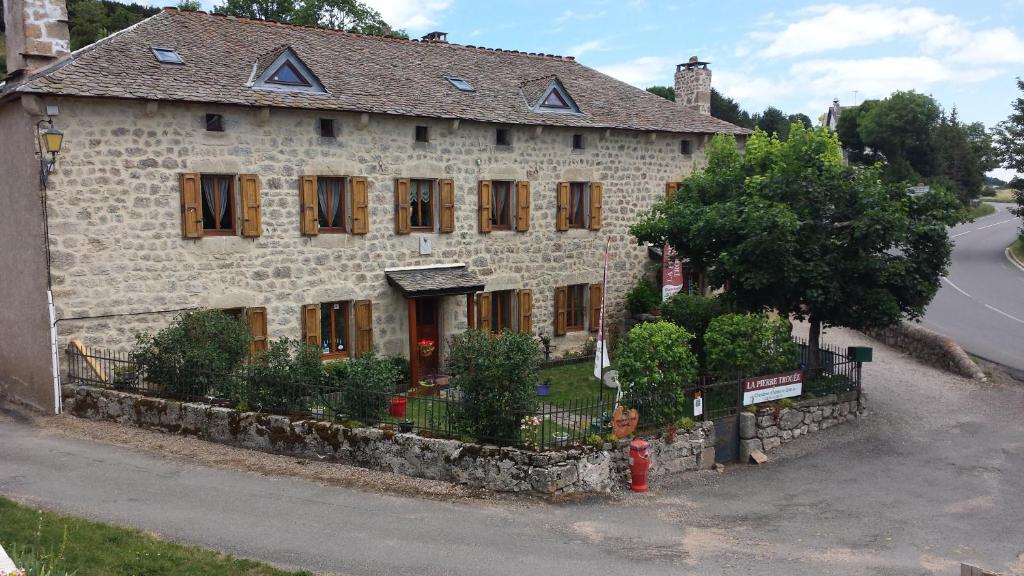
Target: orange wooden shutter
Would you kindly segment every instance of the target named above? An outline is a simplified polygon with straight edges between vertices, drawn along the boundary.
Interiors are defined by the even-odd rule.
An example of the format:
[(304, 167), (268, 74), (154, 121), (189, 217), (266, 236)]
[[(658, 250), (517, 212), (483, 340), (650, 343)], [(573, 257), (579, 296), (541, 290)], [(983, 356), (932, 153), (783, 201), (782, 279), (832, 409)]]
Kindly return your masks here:
[(246, 309), (246, 317), (249, 330), (251, 335), (250, 354), (252, 356), (259, 352), (266, 351), (268, 346), (267, 339), (267, 313), (265, 307), (254, 307)]
[(666, 198), (667, 199), (671, 198), (673, 194), (677, 191), (681, 183), (679, 182), (667, 182), (665, 190)]
[(533, 298), (531, 289), (520, 289), (518, 292), (518, 328), (520, 332), (532, 334), (532, 316)]
[(303, 306), (303, 339), (306, 344), (314, 346), (319, 350), (321, 347), (321, 336), (320, 332), (321, 326), (320, 309), (320, 305), (316, 304), (312, 304)]
[(355, 352), (357, 356), (373, 351), (373, 332), (372, 309), (372, 302), (368, 300), (355, 301), (355, 317), (356, 333)]
[(478, 307), (479, 319), (478, 328), (482, 330), (489, 331), (492, 329), (491, 318), (491, 293), (483, 292), (478, 295)]
[(261, 214), (261, 199), (259, 179), (257, 175), (249, 174), (240, 174), (239, 178), (242, 206), (242, 236), (250, 238), (260, 237), (262, 231)]
[(555, 322), (554, 335), (564, 335), (567, 331), (566, 321), (567, 309), (567, 287), (557, 287), (555, 290)]
[(410, 179), (404, 178), (395, 180), (394, 190), (395, 194), (395, 216), (396, 234), (409, 234), (411, 229), (410, 198)]
[(593, 284), (589, 286), (590, 292), (590, 319), (590, 331), (595, 332), (599, 330), (601, 306), (602, 294), (602, 286), (599, 284)]
[(455, 204), (454, 181), (451, 179), (442, 179), (439, 181), (440, 193), (440, 214), (439, 233), (452, 233), (455, 229)]
[(366, 177), (350, 177), (352, 200), (352, 214), (351, 233), (359, 235), (368, 233), (368, 221), (369, 217), (368, 208), (368, 182)]
[(516, 230), (521, 232), (528, 231), (530, 220), (530, 209), (531, 205), (530, 190), (530, 185), (528, 181), (518, 181), (516, 184), (516, 201), (517, 205), (516, 220)]
[(566, 231), (569, 227), (570, 182), (559, 182), (557, 192), (557, 208), (556, 227), (558, 231)]
[(317, 176), (301, 176), (299, 180), (300, 198), (300, 230), (302, 235), (319, 235), (319, 230), (318, 208), (317, 197)]
[(203, 225), (200, 175), (196, 173), (185, 173), (180, 175), (181, 201), (182, 227), (182, 238), (201, 238), (203, 234)]
[(589, 228), (592, 230), (600, 230), (602, 223), (603, 195), (603, 186), (601, 183), (593, 182), (590, 185), (590, 221)]
[(479, 232), (484, 233), (491, 232), (492, 228), (491, 221), (491, 213), (492, 209), (491, 205), (492, 197), (492, 182), (488, 180), (481, 180), (479, 183), (479, 201), (478, 205), (479, 217)]

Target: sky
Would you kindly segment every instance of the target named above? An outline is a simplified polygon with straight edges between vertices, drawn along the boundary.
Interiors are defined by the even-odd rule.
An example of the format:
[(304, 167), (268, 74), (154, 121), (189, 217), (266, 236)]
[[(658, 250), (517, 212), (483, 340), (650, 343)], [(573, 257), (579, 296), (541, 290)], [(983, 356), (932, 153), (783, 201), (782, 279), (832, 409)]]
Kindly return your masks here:
[[(816, 121), (836, 97), (844, 106), (886, 96), (896, 90), (915, 90), (933, 95), (946, 110), (956, 106), (963, 121), (980, 121), (990, 127), (1010, 115), (1012, 100), (1020, 95), (1014, 79), (1024, 75), (1024, 0), (892, 1), (881, 3), (758, 2), (743, 0), (563, 0), (556, 2), (533, 0), (363, 0), (381, 13), (386, 21), (416, 37), (433, 30), (447, 31), (449, 42), (574, 56), (586, 65), (641, 88), (657, 85), (672, 85), (675, 65), (695, 55), (711, 63), (713, 86), (752, 113), (772, 104), (788, 113), (803, 112)], [(202, 0), (204, 8), (210, 9), (219, 0)], [(996, 175), (1006, 178), (1010, 173), (1001, 169)]]

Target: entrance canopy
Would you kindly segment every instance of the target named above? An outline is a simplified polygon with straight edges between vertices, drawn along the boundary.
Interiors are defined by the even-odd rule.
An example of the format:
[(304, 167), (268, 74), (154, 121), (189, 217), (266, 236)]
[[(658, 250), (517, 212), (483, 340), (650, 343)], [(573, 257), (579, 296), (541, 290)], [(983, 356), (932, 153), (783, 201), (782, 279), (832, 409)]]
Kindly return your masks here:
[(468, 270), (465, 264), (451, 264), (426, 267), (405, 268), (385, 270), (386, 277), (389, 284), (399, 289), (406, 298), (467, 294), (483, 291), (485, 284), (476, 274)]

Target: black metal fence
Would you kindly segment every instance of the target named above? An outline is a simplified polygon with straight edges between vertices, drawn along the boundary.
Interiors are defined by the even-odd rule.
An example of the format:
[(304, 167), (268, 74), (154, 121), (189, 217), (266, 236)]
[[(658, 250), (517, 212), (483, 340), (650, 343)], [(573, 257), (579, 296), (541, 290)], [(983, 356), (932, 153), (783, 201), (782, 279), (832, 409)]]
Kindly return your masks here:
[[(69, 378), (74, 382), (157, 397), (232, 407), (244, 411), (261, 411), (340, 422), (351, 427), (386, 424), (398, 431), (416, 430), (420, 435), (471, 440), (482, 443), (539, 449), (601, 442), (611, 431), (611, 418), (619, 402), (611, 392), (603, 400), (583, 399), (562, 400), (558, 405), (541, 403), (524, 410), (511, 410), (498, 416), (505, 425), (488, 427), (492, 432), (482, 434), (467, 424), (465, 401), (459, 390), (442, 386), (397, 386), (390, 390), (374, 390), (356, 386), (331, 384), (327, 378), (267, 377), (246, 364), (226, 373), (201, 365), (183, 366), (158, 378), (150, 378), (128, 353), (105, 350), (69, 348)], [(725, 378), (701, 376), (697, 381), (666, 396), (627, 396), (622, 403), (642, 414), (637, 433), (649, 432), (666, 425), (649, 415), (668, 414), (698, 422), (734, 416), (743, 410), (743, 380), (740, 376)], [(823, 344), (818, 368), (812, 369), (807, 344), (798, 338), (798, 364), (803, 371), (803, 397), (816, 397), (860, 390), (860, 365), (839, 348)], [(693, 401), (699, 391), (703, 406), (702, 414), (695, 415)]]

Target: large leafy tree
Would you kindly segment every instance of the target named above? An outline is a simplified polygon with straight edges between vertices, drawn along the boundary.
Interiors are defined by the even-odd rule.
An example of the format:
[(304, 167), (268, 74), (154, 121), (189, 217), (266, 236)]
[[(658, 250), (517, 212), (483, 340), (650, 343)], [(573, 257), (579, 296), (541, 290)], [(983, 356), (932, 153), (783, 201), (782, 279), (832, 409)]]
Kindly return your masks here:
[(215, 8), (215, 12), (249, 18), (271, 20), (299, 25), (314, 26), (370, 34), (406, 37), (405, 31), (393, 29), (376, 10), (357, 0), (227, 0), (224, 4)]
[[(722, 94), (717, 89), (711, 88), (711, 116), (731, 123), (738, 126), (753, 128), (754, 124), (749, 113), (742, 109), (736, 101)], [(645, 90), (669, 100), (675, 101), (675, 88), (668, 86), (651, 86)]]
[[(1012, 104), (1013, 111), (1005, 121), (999, 123), (993, 131), (996, 154), (1003, 167), (1014, 170), (1019, 174), (1024, 174), (1024, 80), (1017, 78), (1017, 85), (1023, 96), (1016, 98)], [(1009, 185), (1015, 189), (1015, 196), (1018, 207), (1013, 212), (1024, 219), (1024, 180), (1017, 176)], [(1020, 230), (1020, 236), (1024, 239), (1024, 223)]]
[(756, 124), (756, 127), (770, 135), (776, 135), (783, 140), (788, 136), (790, 122), (786, 115), (779, 109), (773, 106), (768, 106), (763, 113), (755, 114), (753, 118)]
[(864, 144), (881, 153), (887, 161), (886, 169), (891, 180), (911, 180), (920, 175), (925, 176), (933, 174), (935, 165), (932, 152), (933, 132), (937, 125), (941, 112), (939, 105), (932, 97), (912, 91), (895, 93), (871, 107), (860, 119), (859, 132)]
[(157, 13), (159, 9), (136, 4), (124, 4), (110, 0), (69, 0), (67, 4), (69, 17), (69, 27), (71, 43), (71, 48), (75, 50), (95, 42), (113, 33), (123, 29)]
[(951, 195), (938, 189), (919, 196), (910, 196), (902, 185), (885, 182), (879, 168), (844, 165), (837, 137), (823, 128), (808, 131), (802, 124), (793, 124), (785, 141), (756, 130), (741, 155), (732, 136), (719, 134), (709, 144), (706, 168), (685, 179), (678, 192), (630, 229), (640, 242), (667, 243), (701, 269), (706, 270), (711, 286), (728, 287), (728, 296), (738, 307), (752, 311), (772, 310), (810, 321), (810, 344), (816, 361), (821, 328), (826, 325), (859, 328), (889, 325), (903, 318), (919, 318), (933, 297), (948, 266), (951, 247), (945, 227), (954, 221), (957, 202)]

